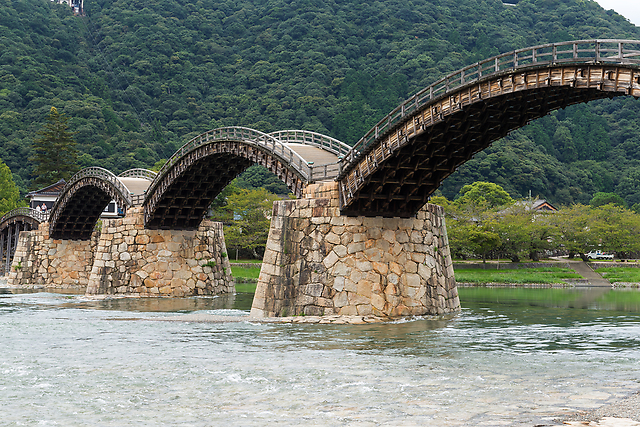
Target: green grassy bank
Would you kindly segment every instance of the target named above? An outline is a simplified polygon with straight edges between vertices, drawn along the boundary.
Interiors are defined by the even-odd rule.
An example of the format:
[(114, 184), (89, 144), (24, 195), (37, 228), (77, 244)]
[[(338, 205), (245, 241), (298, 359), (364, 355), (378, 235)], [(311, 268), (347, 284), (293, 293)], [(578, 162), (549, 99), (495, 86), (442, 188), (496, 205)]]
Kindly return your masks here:
[(455, 269), (455, 277), (457, 282), (462, 283), (469, 283), (481, 285), (492, 283), (515, 284), (562, 284), (566, 283), (564, 279), (581, 279), (582, 277), (571, 269), (558, 267), (541, 267), (537, 268), (517, 269), (490, 269), (488, 270), (459, 268)]
[(600, 274), (606, 279), (613, 283), (633, 283), (640, 284), (640, 268), (628, 267), (606, 267), (595, 270)]
[(232, 274), (234, 278), (235, 282), (236, 292), (245, 293), (251, 293), (255, 292), (260, 270), (260, 266), (254, 267), (242, 267), (234, 266), (232, 262), (231, 266)]
[[(567, 283), (562, 279), (581, 279), (582, 277), (570, 269), (557, 267), (542, 267), (518, 270), (508, 269), (484, 270), (478, 269), (469, 269), (459, 268), (455, 270), (455, 274), (457, 282), (462, 283), (470, 283), (480, 285), (492, 283), (517, 284), (562, 284)], [(260, 267), (240, 267), (231, 265), (232, 273), (236, 283), (236, 292), (255, 292), (257, 281), (260, 271)], [(621, 270), (636, 270), (638, 277), (636, 281), (640, 281), (640, 269), (627, 268)], [(620, 281), (634, 281), (630, 279), (628, 280), (617, 280)]]

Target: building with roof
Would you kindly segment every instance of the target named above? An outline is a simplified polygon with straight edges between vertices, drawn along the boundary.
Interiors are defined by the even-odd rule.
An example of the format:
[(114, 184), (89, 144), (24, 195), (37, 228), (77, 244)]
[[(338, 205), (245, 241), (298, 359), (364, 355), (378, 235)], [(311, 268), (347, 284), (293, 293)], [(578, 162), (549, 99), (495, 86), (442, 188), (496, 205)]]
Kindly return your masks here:
[[(56, 201), (66, 184), (65, 179), (61, 179), (57, 182), (44, 188), (29, 192), (25, 197), (29, 200), (29, 206), (34, 209), (40, 208), (43, 211), (50, 211), (53, 207)], [(119, 216), (118, 206), (115, 201), (111, 201), (104, 210), (100, 218), (114, 218)]]

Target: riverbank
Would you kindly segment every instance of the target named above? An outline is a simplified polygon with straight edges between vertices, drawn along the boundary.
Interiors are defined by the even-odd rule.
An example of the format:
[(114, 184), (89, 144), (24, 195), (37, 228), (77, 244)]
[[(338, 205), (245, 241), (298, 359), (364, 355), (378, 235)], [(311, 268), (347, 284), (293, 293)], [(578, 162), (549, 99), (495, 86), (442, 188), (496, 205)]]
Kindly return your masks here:
[(563, 423), (553, 427), (568, 426), (613, 427), (640, 427), (640, 392), (613, 403), (605, 405), (592, 411), (579, 412), (574, 415), (557, 422)]

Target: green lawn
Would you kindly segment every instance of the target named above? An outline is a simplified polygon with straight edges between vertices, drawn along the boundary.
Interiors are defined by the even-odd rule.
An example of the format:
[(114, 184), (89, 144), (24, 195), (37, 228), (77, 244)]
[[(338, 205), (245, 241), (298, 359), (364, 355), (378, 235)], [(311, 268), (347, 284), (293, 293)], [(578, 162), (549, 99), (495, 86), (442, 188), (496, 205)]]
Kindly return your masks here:
[(521, 284), (527, 283), (536, 284), (561, 284), (566, 283), (561, 279), (581, 279), (582, 277), (570, 269), (557, 267), (546, 267), (542, 268), (512, 269), (469, 269), (459, 268), (455, 270), (455, 277), (457, 282), (465, 283), (484, 284), (490, 283)]
[(231, 264), (237, 263), (238, 264), (257, 264), (262, 263), (262, 260), (251, 259), (249, 260), (241, 260), (243, 259), (237, 260), (233, 260), (231, 259), (229, 260)]
[(618, 282), (636, 283), (640, 283), (640, 268), (628, 267), (606, 267), (604, 268), (600, 268), (596, 270), (599, 273), (606, 279), (613, 283)]
[(231, 268), (232, 272), (236, 285), (236, 292), (247, 293), (251, 293), (255, 292), (257, 281), (260, 271), (260, 267), (251, 267), (247, 268), (243, 267), (237, 267), (232, 265)]

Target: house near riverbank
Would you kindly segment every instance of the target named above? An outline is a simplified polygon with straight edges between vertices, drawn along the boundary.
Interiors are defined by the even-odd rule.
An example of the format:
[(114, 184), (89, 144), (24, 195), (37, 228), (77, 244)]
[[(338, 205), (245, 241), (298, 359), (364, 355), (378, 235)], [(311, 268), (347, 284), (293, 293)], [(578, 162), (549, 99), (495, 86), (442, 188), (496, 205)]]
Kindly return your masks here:
[[(535, 199), (537, 200), (533, 200), (529, 209), (537, 211), (549, 211), (554, 212), (558, 211), (558, 209), (546, 200), (544, 199)], [(528, 201), (524, 203), (529, 203), (529, 201)]]

